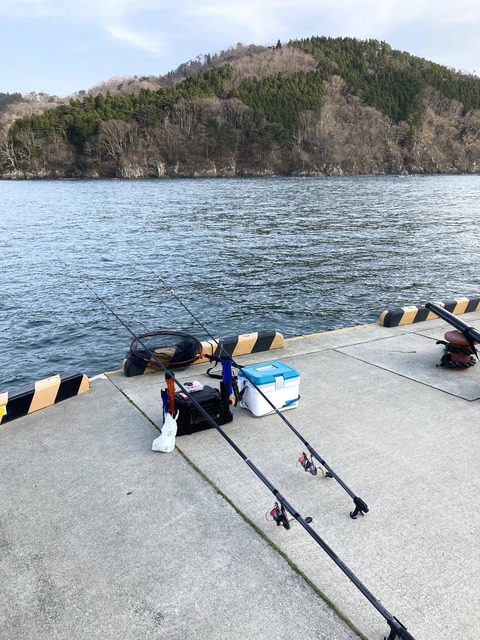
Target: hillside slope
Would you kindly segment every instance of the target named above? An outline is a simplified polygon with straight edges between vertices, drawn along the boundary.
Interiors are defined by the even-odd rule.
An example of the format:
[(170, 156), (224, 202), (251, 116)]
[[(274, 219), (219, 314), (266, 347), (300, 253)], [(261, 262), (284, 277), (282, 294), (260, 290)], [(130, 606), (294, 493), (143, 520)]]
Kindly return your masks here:
[(24, 117), (5, 120), (0, 135), (0, 178), (61, 177), (125, 177), (276, 175), (328, 175), (413, 172), (418, 173), (478, 172), (480, 168), (480, 80), (393, 49), (384, 42), (351, 39), (311, 38), (269, 48), (240, 46), (222, 55), (187, 64), (165, 77), (150, 78), (146, 87), (146, 78), (130, 83), (113, 86)]

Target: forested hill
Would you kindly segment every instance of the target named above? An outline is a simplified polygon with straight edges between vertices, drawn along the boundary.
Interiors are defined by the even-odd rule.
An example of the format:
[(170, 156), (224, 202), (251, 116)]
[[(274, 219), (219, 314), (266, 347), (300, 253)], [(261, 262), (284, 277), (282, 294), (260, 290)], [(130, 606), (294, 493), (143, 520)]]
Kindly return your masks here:
[(185, 64), (166, 76), (118, 84), (97, 91), (23, 117), (12, 116), (12, 107), (19, 102), (18, 94), (0, 94), (0, 110), (4, 116), (0, 132), (0, 178), (55, 177), (127, 177), (270, 175), (318, 175), (322, 174), (480, 172), (480, 79), (396, 50), (383, 41), (317, 37), (267, 47), (237, 45), (234, 49)]

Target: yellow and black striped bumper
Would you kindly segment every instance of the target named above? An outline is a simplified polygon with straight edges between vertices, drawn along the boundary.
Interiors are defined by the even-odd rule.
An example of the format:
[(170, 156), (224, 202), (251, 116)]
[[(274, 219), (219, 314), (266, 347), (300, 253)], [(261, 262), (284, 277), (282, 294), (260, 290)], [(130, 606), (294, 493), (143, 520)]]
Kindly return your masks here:
[[(415, 306), (399, 307), (383, 311), (380, 317), (379, 324), (386, 327), (392, 327), (434, 319), (438, 317), (423, 305)], [(454, 300), (434, 303), (457, 315), (472, 312), (480, 310), (480, 298), (469, 298), (463, 297)]]
[(51, 405), (56, 404), (61, 401), (88, 391), (90, 387), (88, 376), (82, 374), (59, 374), (36, 382), (30, 386), (11, 394), (8, 392), (0, 393), (0, 425), (14, 419), (24, 416)]

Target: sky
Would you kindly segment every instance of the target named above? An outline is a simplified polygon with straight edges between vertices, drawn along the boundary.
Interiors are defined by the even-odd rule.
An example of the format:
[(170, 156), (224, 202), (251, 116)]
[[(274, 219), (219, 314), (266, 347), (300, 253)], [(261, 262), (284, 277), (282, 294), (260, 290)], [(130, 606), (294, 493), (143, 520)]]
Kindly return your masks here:
[(344, 37), (385, 41), (392, 47), (463, 72), (480, 75), (480, 2), (476, 0), (168, 0), (0, 0), (0, 92), (25, 94), (35, 92), (66, 97), (114, 78), (165, 74), (200, 55), (217, 53), (240, 43), (267, 46), (313, 36)]

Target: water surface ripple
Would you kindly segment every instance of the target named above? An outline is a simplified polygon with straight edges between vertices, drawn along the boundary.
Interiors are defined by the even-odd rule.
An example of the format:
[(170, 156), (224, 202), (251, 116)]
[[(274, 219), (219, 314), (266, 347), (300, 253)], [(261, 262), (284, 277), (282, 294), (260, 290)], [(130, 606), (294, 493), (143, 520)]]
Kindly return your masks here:
[(82, 283), (87, 281), (137, 333), (163, 327), (191, 331), (201, 339), (207, 337), (168, 291), (170, 287), (216, 337), (272, 328), (288, 337), (377, 321), (383, 309), (454, 297), (480, 295), (480, 274), (478, 260), (479, 176), (301, 178), (156, 180), (134, 181), (0, 181), (2, 208), (0, 212), (1, 246), (0, 393), (60, 372), (82, 372), (91, 375), (118, 368), (130, 342), (130, 335)]

